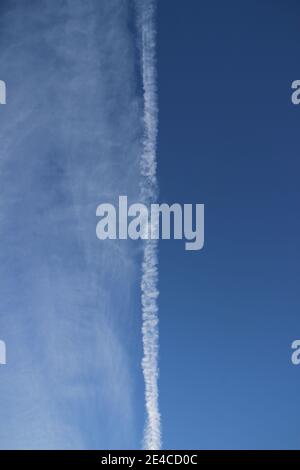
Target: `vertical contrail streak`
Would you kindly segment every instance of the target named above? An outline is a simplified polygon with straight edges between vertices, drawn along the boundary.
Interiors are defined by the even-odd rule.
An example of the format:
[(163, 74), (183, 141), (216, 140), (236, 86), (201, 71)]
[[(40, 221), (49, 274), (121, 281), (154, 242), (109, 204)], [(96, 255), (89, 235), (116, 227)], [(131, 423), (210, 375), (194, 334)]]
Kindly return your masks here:
[[(144, 449), (156, 450), (161, 448), (161, 420), (158, 402), (158, 345), (159, 341), (158, 322), (158, 308), (157, 299), (159, 294), (157, 286), (158, 282), (158, 240), (145, 240), (142, 269), (142, 279), (141, 283), (143, 323), (142, 329), (143, 339), (143, 354), (142, 366), (145, 383), (145, 397), (147, 417), (144, 438)], [(141, 192), (143, 202), (149, 205), (157, 200), (158, 190), (156, 171), (157, 164), (156, 157), (158, 122), (157, 87), (156, 80), (156, 55), (155, 0), (137, 0), (139, 27), (141, 38), (142, 71), (144, 98), (144, 127), (143, 150), (141, 161), (141, 173), (142, 177)]]

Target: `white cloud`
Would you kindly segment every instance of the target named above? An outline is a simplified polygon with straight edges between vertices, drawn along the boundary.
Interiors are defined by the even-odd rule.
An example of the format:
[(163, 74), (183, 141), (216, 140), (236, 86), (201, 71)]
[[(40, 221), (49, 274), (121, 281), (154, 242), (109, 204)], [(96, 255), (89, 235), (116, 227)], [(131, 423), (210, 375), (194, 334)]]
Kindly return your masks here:
[(140, 108), (135, 92), (133, 46), (127, 24), (128, 16), (127, 3), (116, 0), (45, 0), (37, 2), (8, 2), (2, 9), (0, 24), (1, 33), (0, 60), (9, 95), (9, 102), (0, 113), (1, 162), (0, 167), (1, 201), (0, 206), (0, 337), (6, 340), (9, 360), (7, 365), (0, 369), (0, 448), (107, 448), (135, 446), (138, 441), (135, 435), (131, 362), (125, 340), (133, 323), (130, 311), (132, 287), (136, 279), (136, 265), (131, 245), (124, 242), (100, 243), (95, 234), (97, 205), (125, 193), (132, 197), (138, 195)]

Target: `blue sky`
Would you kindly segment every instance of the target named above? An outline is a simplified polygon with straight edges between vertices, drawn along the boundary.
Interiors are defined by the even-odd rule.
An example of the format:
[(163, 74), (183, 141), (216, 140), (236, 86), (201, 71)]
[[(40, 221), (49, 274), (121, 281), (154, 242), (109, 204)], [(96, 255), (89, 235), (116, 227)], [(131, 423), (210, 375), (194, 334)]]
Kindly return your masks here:
[(298, 415), (298, 395), (299, 371), (290, 361), (290, 346), (293, 338), (299, 336), (299, 181), (299, 109), (291, 104), (291, 82), (298, 76), (299, 6), (296, 1), (205, 1), (191, 0), (184, 2), (159, 2), (158, 33), (160, 130), (158, 155), (161, 198), (167, 201), (204, 202), (206, 208), (205, 249), (197, 253), (186, 253), (179, 242), (160, 244), (161, 379), (160, 384), (165, 446), (169, 448), (299, 448)]
[[(121, 193), (136, 201), (139, 193), (142, 122), (142, 100), (131, 2), (117, 0), (2, 0), (0, 7), (0, 79), (7, 81), (7, 106), (0, 106), (0, 240), (0, 337), (7, 343), (8, 365), (0, 367), (0, 448), (140, 448), (144, 423), (144, 387), (140, 364), (142, 355), (140, 291), (141, 253), (139, 244), (122, 241), (100, 243), (95, 236), (97, 204), (116, 201)], [(298, 415), (299, 370), (291, 364), (291, 342), (299, 337), (299, 141), (299, 109), (291, 104), (291, 82), (299, 77), (299, 6), (297, 0), (198, 1), (160, 0), (157, 15), (159, 115), (158, 172), (161, 202), (205, 203), (205, 248), (199, 252), (186, 252), (182, 241), (162, 241), (159, 246), (160, 332), (160, 404), (164, 447), (172, 449), (299, 448)]]

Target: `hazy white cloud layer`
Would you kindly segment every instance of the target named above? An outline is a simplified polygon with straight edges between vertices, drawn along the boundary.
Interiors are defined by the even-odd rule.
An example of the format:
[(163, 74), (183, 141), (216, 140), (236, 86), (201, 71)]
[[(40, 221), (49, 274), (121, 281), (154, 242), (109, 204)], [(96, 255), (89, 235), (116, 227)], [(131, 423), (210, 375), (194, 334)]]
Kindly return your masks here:
[(118, 0), (2, 0), (0, 8), (0, 54), (1, 74), (7, 85), (7, 105), (0, 108), (0, 240), (0, 338), (6, 340), (8, 364), (0, 368), (0, 448), (124, 448), (137, 447), (140, 441), (135, 428), (133, 362), (130, 343), (135, 334), (133, 286), (137, 283), (138, 275), (136, 258), (130, 243), (125, 241), (101, 242), (96, 238), (96, 206), (102, 202), (115, 202), (120, 193), (137, 198), (139, 193), (139, 170), (141, 110), (136, 93), (133, 39), (128, 27), (131, 12), (127, 9), (130, 3)]

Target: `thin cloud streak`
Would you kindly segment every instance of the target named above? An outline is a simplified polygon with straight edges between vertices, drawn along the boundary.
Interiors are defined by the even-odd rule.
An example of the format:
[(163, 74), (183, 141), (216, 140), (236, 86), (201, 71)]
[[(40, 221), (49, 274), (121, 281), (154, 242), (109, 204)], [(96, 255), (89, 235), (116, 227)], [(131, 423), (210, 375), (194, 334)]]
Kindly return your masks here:
[[(159, 395), (158, 384), (158, 378), (159, 374), (158, 365), (159, 336), (158, 323), (158, 304), (157, 300), (159, 295), (158, 286), (158, 240), (153, 240), (145, 240), (142, 268), (142, 279), (141, 283), (143, 324), (142, 329), (144, 354), (142, 363), (145, 385), (145, 397), (147, 417), (144, 435), (144, 449), (156, 450), (161, 448), (161, 418), (158, 400)], [(141, 40), (142, 72), (144, 96), (144, 127), (143, 150), (141, 161), (141, 172), (142, 176), (141, 187), (141, 196), (144, 203), (150, 204), (156, 201), (158, 196), (158, 186), (156, 170), (157, 166), (156, 152), (157, 144), (158, 120), (156, 61), (156, 45), (155, 14), (156, 6), (154, 0), (147, 0), (137, 3), (139, 29)]]

